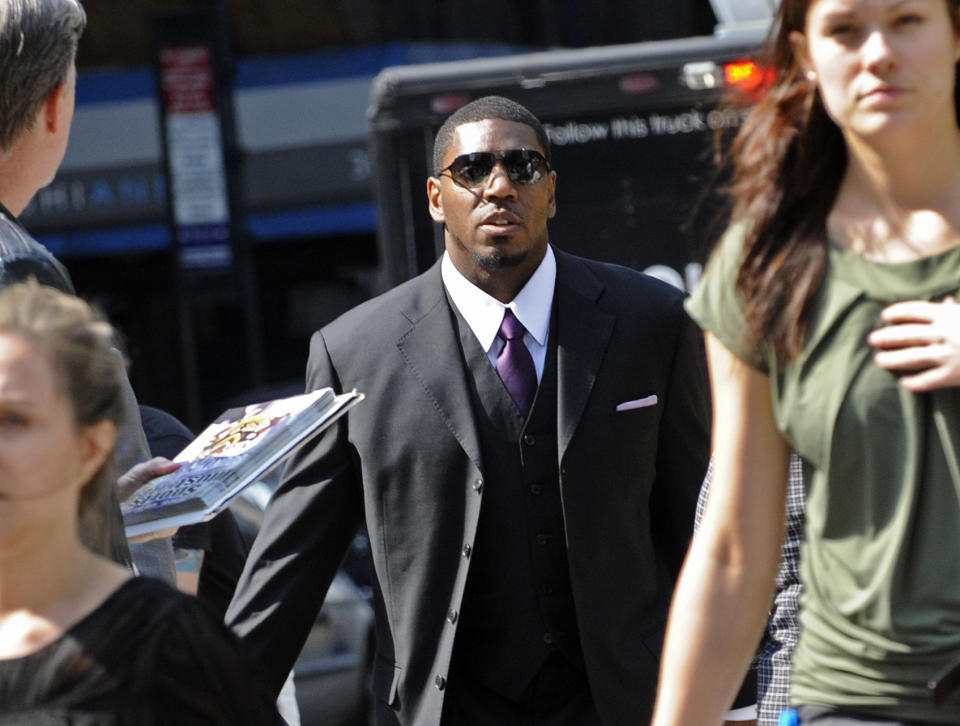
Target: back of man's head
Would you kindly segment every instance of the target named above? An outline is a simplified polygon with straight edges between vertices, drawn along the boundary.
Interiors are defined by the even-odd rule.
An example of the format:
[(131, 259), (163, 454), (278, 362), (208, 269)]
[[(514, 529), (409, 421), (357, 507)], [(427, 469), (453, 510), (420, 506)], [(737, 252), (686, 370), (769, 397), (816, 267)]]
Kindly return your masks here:
[(75, 60), (78, 41), (86, 25), (86, 13), (78, 0), (0, 0), (0, 150), (8, 150), (21, 134), (32, 126), (45, 100), (57, 86), (67, 80), (69, 71)]
[(547, 160), (550, 161), (550, 144), (546, 132), (538, 118), (524, 106), (510, 99), (500, 96), (485, 96), (468, 103), (449, 116), (437, 132), (434, 143), (432, 159), (434, 176), (438, 176), (443, 169), (443, 160), (452, 143), (455, 130), (461, 125), (494, 119), (524, 124), (532, 128), (535, 133)]

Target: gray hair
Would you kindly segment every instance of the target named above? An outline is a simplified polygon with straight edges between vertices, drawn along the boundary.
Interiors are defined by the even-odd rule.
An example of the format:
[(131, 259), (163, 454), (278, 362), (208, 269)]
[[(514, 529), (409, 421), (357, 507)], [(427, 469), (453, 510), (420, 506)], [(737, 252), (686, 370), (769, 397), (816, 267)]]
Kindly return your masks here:
[(78, 0), (0, 0), (0, 150), (9, 149), (20, 135), (32, 126), (45, 100), (59, 85), (67, 80), (69, 70), (74, 63), (79, 39), (86, 25), (86, 13)]

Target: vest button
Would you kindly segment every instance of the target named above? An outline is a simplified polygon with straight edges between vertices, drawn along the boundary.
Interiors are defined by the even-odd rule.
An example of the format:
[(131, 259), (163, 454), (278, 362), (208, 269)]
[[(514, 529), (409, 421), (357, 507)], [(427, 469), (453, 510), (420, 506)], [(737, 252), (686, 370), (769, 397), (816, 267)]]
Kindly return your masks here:
[(541, 585), (541, 591), (543, 595), (549, 595), (553, 594), (555, 589), (553, 585), (549, 583), (545, 583)]
[(528, 446), (533, 446), (536, 440), (534, 436), (530, 434), (526, 434), (523, 438), (523, 442)]
[(537, 544), (542, 545), (546, 545), (548, 540), (547, 535), (543, 534), (536, 535), (536, 540)]
[(435, 678), (435, 685), (437, 689), (441, 691), (445, 689), (446, 681), (444, 677), (438, 674)]
[(462, 553), (463, 557), (468, 558), (472, 555), (472, 546), (468, 543), (463, 545), (462, 549)]
[(458, 618), (458, 614), (456, 610), (450, 610), (447, 615), (447, 619), (450, 624), (455, 624)]
[(530, 494), (539, 496), (542, 492), (542, 487), (539, 483), (535, 483), (530, 485)]
[(473, 484), (473, 488), (479, 495), (482, 491), (483, 487), (483, 479), (477, 479)]
[(550, 645), (554, 643), (554, 638), (553, 633), (547, 632), (542, 635), (543, 643)]

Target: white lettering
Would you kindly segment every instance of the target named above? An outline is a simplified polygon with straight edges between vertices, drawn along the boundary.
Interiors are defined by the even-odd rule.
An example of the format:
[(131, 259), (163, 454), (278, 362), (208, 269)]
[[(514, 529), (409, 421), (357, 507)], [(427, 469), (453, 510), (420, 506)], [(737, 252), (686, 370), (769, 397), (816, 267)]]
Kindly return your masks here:
[(606, 139), (610, 131), (609, 125), (605, 123), (579, 123), (571, 121), (562, 125), (544, 124), (551, 144), (562, 146), (573, 144), (583, 144), (593, 141)]
[(64, 183), (57, 181), (40, 190), (37, 196), (38, 206), (43, 213), (53, 213), (69, 211), (70, 203), (68, 191)]
[(579, 122), (571, 120), (544, 124), (550, 143), (557, 146), (580, 145), (596, 141), (645, 139), (650, 137), (700, 133), (720, 129), (736, 128), (742, 123), (748, 111), (714, 109), (707, 111), (693, 108), (672, 114), (650, 113), (646, 117), (637, 115), (611, 117), (608, 122)]
[(649, 125), (654, 135), (671, 135), (691, 133), (708, 130), (702, 113), (696, 109), (671, 116), (666, 116), (655, 114), (649, 115)]
[(611, 132), (614, 139), (645, 138), (650, 134), (649, 126), (646, 120), (635, 115), (628, 118), (616, 117), (611, 120)]
[(734, 128), (739, 127), (745, 118), (748, 111), (728, 109), (724, 110), (714, 109), (707, 114), (707, 126), (712, 130)]

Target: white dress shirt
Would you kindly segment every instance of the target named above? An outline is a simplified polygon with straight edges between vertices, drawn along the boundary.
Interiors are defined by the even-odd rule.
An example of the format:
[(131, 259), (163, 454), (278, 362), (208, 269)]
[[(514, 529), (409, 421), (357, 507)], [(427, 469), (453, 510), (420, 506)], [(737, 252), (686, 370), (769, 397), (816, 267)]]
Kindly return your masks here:
[(534, 361), (538, 382), (542, 378), (545, 362), (553, 299), (556, 280), (556, 261), (552, 248), (548, 245), (544, 258), (531, 277), (513, 300), (507, 304), (502, 303), (471, 283), (456, 268), (448, 254), (444, 252), (441, 264), (441, 272), (443, 283), (452, 301), (478, 340), (494, 367), (496, 359), (505, 344), (498, 333), (506, 308), (510, 308), (525, 329), (524, 342)]

